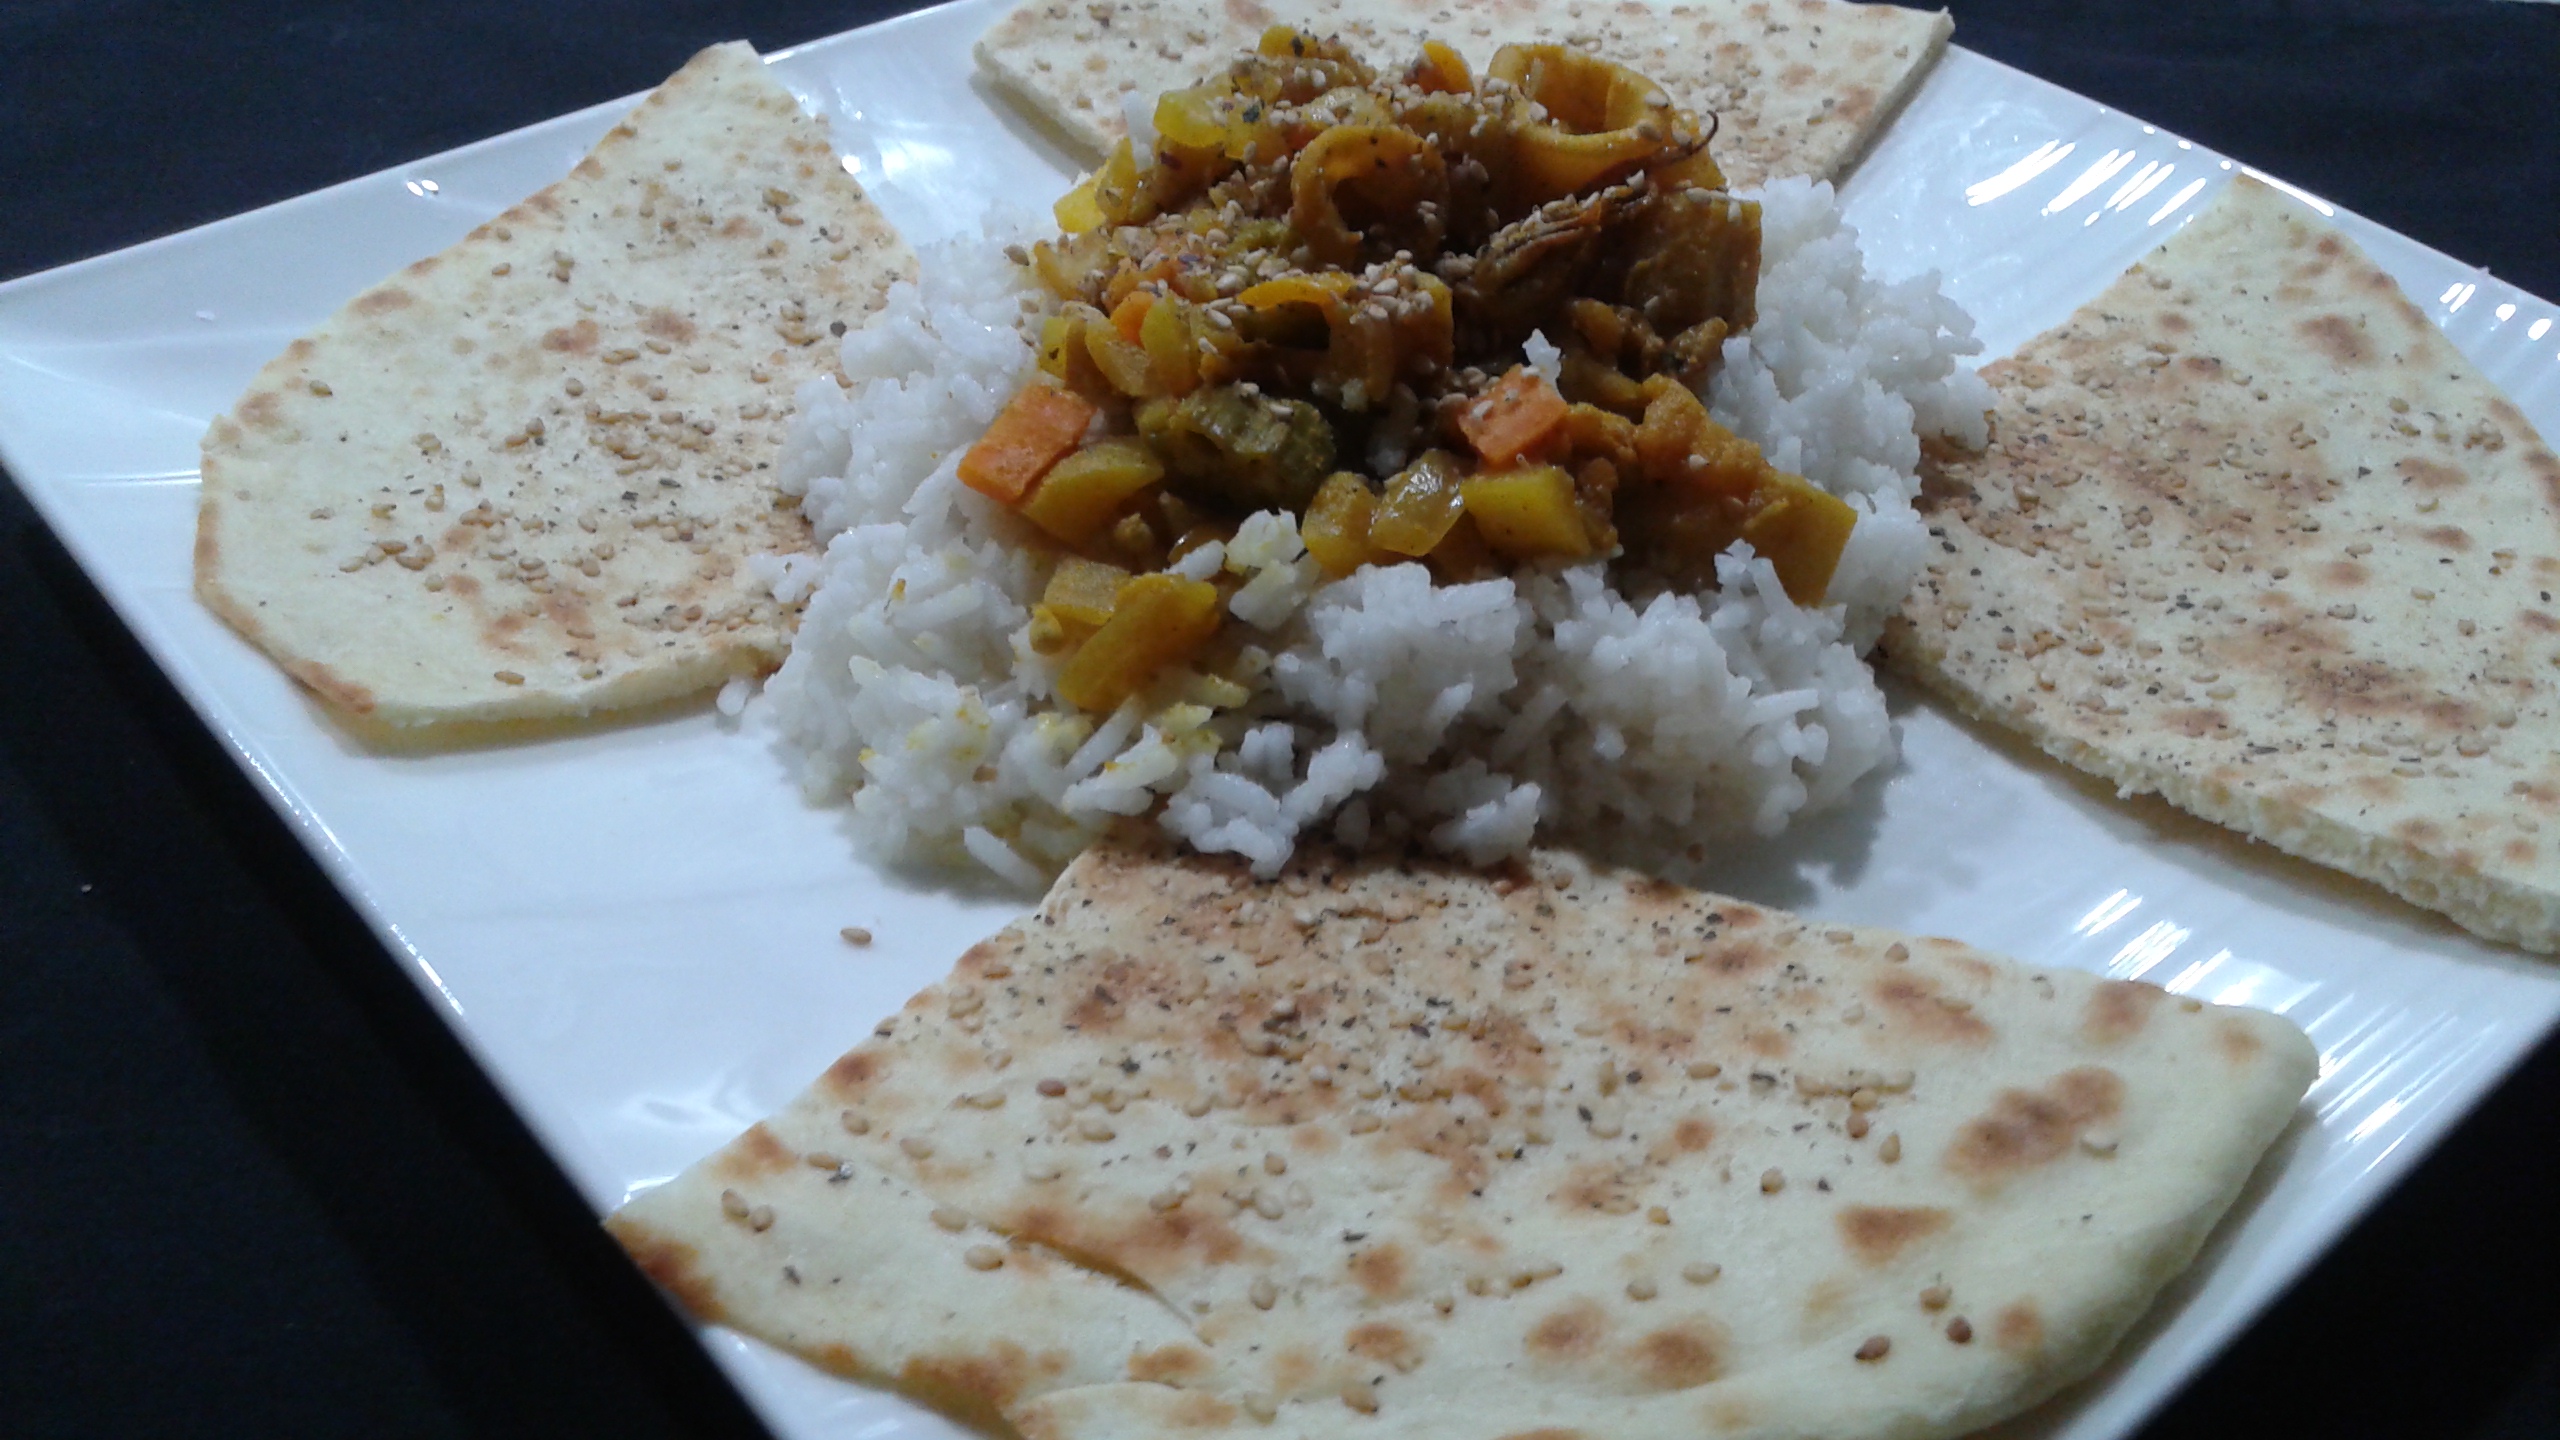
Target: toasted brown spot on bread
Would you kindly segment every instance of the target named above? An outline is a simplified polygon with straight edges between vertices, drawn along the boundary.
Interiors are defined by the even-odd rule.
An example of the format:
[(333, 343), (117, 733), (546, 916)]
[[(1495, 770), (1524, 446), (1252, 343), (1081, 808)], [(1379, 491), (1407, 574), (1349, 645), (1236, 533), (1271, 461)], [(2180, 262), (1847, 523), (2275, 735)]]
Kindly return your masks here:
[(1955, 1008), (1943, 1002), (1938, 986), (1930, 978), (1905, 971), (1886, 975), (1869, 986), (1869, 997), (1883, 1006), (1896, 1024), (1928, 1039), (1950, 1043), (1980, 1044), (1992, 1038), (1992, 1028), (1969, 1008)]
[(837, 1060), (824, 1074), (823, 1081), (839, 1093), (849, 1098), (856, 1095), (880, 1075), (886, 1068), (882, 1053), (867, 1047), (849, 1052)]
[(1992, 1329), (1993, 1344), (2000, 1349), (2013, 1354), (2029, 1353), (2042, 1348), (2045, 1336), (2045, 1327), (2039, 1309), (2032, 1300), (2022, 1298), (2002, 1307), (1995, 1317)]
[(1949, 1229), (1953, 1218), (1951, 1211), (1937, 1207), (1897, 1207), (1854, 1205), (1839, 1211), (1834, 1221), (1845, 1245), (1858, 1260), (1872, 1267), (1890, 1264), (1908, 1244)]
[(2466, 552), (2473, 548), (2473, 540), (2467, 530), (2455, 525), (2440, 525), (2427, 528), (2419, 532), (2421, 538), (2429, 542), (2457, 552)]
[(1723, 1373), (1727, 1339), (1721, 1327), (1703, 1317), (1691, 1317), (1674, 1324), (1648, 1332), (1630, 1347), (1629, 1358), (1647, 1388), (1666, 1391), (1691, 1388), (1716, 1381)]
[(764, 1124), (760, 1122), (753, 1125), (721, 1152), (717, 1160), (716, 1172), (727, 1178), (750, 1180), (788, 1170), (797, 1163), (798, 1156)]
[(2083, 1013), (2080, 1031), (2083, 1038), (2097, 1046), (2113, 1046), (2141, 1032), (2167, 993), (2157, 986), (2139, 982), (2110, 980), (2099, 984), (2092, 992)]
[(650, 335), (679, 345), (695, 339), (697, 328), (691, 320), (669, 308), (660, 307), (650, 310), (643, 318), (641, 328)]
[(727, 1317), (711, 1278), (699, 1268), (700, 1253), (695, 1247), (661, 1235), (641, 1223), (619, 1214), (606, 1218), (606, 1227), (642, 1272), (684, 1307), (689, 1314), (706, 1323), (720, 1323)]
[(544, 334), (540, 343), (544, 349), (556, 352), (583, 355), (593, 353), (599, 342), (601, 331), (592, 318), (581, 318), (571, 326), (554, 328)]
[(1988, 1112), (1962, 1125), (1945, 1156), (1947, 1168), (1975, 1182), (1993, 1182), (2064, 1156), (2085, 1129), (2121, 1111), (2125, 1088), (2120, 1076), (2102, 1067), (2082, 1066), (2058, 1075), (2040, 1091), (2003, 1090)]
[(2299, 322), (2295, 328), (2310, 344), (2330, 361), (2340, 365), (2360, 366), (2371, 363), (2378, 352), (2361, 328), (2343, 315), (2330, 314)]
[(405, 308), (415, 303), (415, 298), (409, 291), (397, 286), (383, 286), (368, 292), (358, 298), (352, 305), (356, 313), (369, 316), (382, 314)]
[(1173, 1344), (1139, 1352), (1131, 1356), (1127, 1368), (1128, 1378), (1134, 1381), (1175, 1384), (1209, 1375), (1215, 1362), (1205, 1350), (1193, 1345)]
[(1350, 1272), (1365, 1294), (1374, 1299), (1391, 1299), (1402, 1295), (1409, 1280), (1410, 1264), (1402, 1248), (1391, 1242), (1355, 1251), (1348, 1260)]
[(1607, 1312), (1594, 1301), (1585, 1298), (1574, 1300), (1542, 1316), (1528, 1332), (1524, 1346), (1533, 1357), (1549, 1360), (1580, 1360), (1595, 1354), (1609, 1327)]
[(2215, 1031), (2215, 1044), (2222, 1054), (2235, 1065), (2246, 1065), (2256, 1060), (2264, 1049), (2264, 1042), (2250, 1025), (2237, 1018), (2225, 1018), (2217, 1024)]
[(1167, 1419), (1176, 1427), (1187, 1429), (1224, 1429), (1235, 1424), (1239, 1415), (1237, 1408), (1205, 1390), (1187, 1390), (1168, 1408)]
[(1004, 1412), (1036, 1376), (1029, 1355), (1021, 1346), (1008, 1341), (996, 1341), (982, 1351), (917, 1356), (900, 1369), (896, 1384), (920, 1401), (964, 1423), (992, 1433), (1002, 1433)]
[(1370, 1322), (1355, 1327), (1346, 1334), (1346, 1347), (1352, 1354), (1384, 1364), (1400, 1372), (1409, 1372), (1419, 1365), (1425, 1354), (1423, 1342), (1401, 1326), (1388, 1322)]
[(2416, 456), (2406, 456), (2395, 463), (2395, 469), (2418, 488), (2427, 491), (2449, 490), (2463, 485), (2467, 479), (2462, 472), (2444, 464)]

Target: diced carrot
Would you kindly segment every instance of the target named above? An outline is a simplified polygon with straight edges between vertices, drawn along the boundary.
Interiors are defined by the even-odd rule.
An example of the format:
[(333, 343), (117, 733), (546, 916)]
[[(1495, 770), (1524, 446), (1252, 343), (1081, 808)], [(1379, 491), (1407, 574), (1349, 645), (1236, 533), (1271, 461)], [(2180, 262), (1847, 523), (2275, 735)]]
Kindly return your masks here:
[(1077, 447), (1096, 412), (1094, 406), (1062, 389), (1037, 381), (1022, 388), (962, 459), (957, 474), (964, 484), (1009, 506), (1016, 505), (1057, 461)]
[(1503, 467), (1540, 443), (1565, 422), (1569, 408), (1560, 393), (1540, 375), (1524, 366), (1514, 367), (1489, 393), (1460, 411), (1459, 428), (1487, 464)]
[(1110, 321), (1115, 330), (1132, 345), (1142, 344), (1143, 324), (1157, 297), (1151, 290), (1139, 289), (1130, 292), (1110, 313)]

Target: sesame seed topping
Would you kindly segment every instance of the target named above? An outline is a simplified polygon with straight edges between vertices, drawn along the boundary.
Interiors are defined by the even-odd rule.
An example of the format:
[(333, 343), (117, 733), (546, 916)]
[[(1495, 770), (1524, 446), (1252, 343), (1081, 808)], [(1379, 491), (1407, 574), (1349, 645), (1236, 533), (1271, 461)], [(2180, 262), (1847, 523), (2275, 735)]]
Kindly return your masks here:
[(1875, 1335), (1867, 1338), (1857, 1349), (1854, 1358), (1861, 1362), (1872, 1363), (1880, 1361), (1889, 1354), (1891, 1347), (1890, 1337), (1882, 1335)]
[(845, 926), (840, 931), (840, 936), (846, 943), (859, 947), (870, 945), (875, 937), (869, 929), (859, 926)]
[(971, 1269), (979, 1271), (992, 1271), (1003, 1266), (1004, 1258), (1000, 1249), (994, 1245), (981, 1244), (969, 1247), (964, 1253), (964, 1261)]
[(1759, 1188), (1763, 1194), (1777, 1194), (1785, 1187), (1785, 1177), (1780, 1169), (1773, 1167), (1764, 1171), (1759, 1178)]

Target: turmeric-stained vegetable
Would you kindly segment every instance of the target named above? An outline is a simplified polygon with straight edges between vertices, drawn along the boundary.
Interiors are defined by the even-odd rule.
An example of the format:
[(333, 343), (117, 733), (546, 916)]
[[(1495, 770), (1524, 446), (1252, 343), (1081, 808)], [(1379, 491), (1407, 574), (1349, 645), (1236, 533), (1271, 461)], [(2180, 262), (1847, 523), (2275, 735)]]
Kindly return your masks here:
[(1788, 595), (1799, 604), (1819, 604), (1855, 521), (1855, 510), (1805, 479), (1776, 469), (1755, 446), (1714, 421), (1694, 394), (1671, 378), (1658, 376), (1646, 383), (1650, 398), (1643, 422), (1635, 430), (1635, 446), (1644, 483), (1624, 497), (1620, 529), (1630, 548), (1662, 570), (1695, 584), (1711, 583), (1714, 557), (1742, 539), (1772, 562)]
[(1092, 629), (1107, 623), (1114, 611), (1121, 588), (1132, 578), (1127, 569), (1071, 555), (1061, 560), (1045, 588), (1040, 602), (1064, 618)]
[(1139, 407), (1136, 418), (1141, 433), (1165, 461), (1179, 490), (1210, 504), (1249, 510), (1275, 508), (1300, 511), (1333, 468), (1334, 437), (1318, 409), (1304, 401), (1277, 399), (1235, 385), (1199, 389), (1171, 404), (1158, 400)]
[(963, 455), (957, 477), (971, 488), (1008, 505), (1019, 504), (1024, 494), (1062, 457), (1077, 446), (1096, 412), (1085, 400), (1047, 383), (1033, 382), (1017, 393), (981, 438)]
[(1500, 558), (1487, 542), (1472, 517), (1461, 512), (1445, 535), (1424, 558), (1436, 578), (1443, 583), (1464, 584), (1495, 577), (1504, 568)]
[(1433, 449), (1388, 482), (1386, 493), (1371, 521), (1368, 538), (1373, 545), (1399, 556), (1418, 558), (1432, 553), (1465, 512), (1461, 484), (1467, 471), (1464, 462), (1449, 452)]
[(1086, 324), (1082, 333), (1085, 348), (1094, 366), (1120, 394), (1134, 398), (1143, 398), (1153, 393), (1153, 378), (1146, 351), (1138, 344), (1123, 337), (1116, 325), (1106, 319), (1102, 324)]
[(1422, 54), (1408, 74), (1408, 83), (1426, 93), (1464, 93), (1474, 89), (1468, 64), (1452, 47), (1438, 40), (1424, 40)]
[(1087, 711), (1109, 713), (1146, 686), (1165, 668), (1187, 661), (1214, 637), (1220, 625), (1222, 603), (1215, 585), (1170, 574), (1158, 573), (1135, 577), (1120, 588), (1109, 619), (1079, 647), (1058, 676), (1057, 693), (1070, 704)]
[(1652, 81), (1626, 68), (1567, 45), (1544, 44), (1503, 46), (1488, 67), (1488, 77), (1512, 83), (1528, 99), (1544, 107), (1550, 119), (1518, 127), (1509, 179), (1519, 203), (1534, 204), (1622, 179), (1676, 141), (1679, 121), (1667, 95)]
[(1111, 312), (1109, 318), (1114, 331), (1132, 345), (1142, 344), (1143, 321), (1158, 298), (1154, 292), (1134, 288)]
[(1798, 604), (1815, 605), (1822, 601), (1856, 520), (1856, 513), (1847, 503), (1798, 476), (1777, 472), (1775, 485), (1765, 485), (1757, 494), (1755, 511), (1742, 527), (1742, 536), (1758, 554), (1770, 559), (1788, 596)]
[(1522, 366), (1514, 368), (1485, 395), (1460, 411), (1459, 428), (1482, 459), (1490, 466), (1504, 466), (1536, 447), (1564, 423), (1567, 413), (1566, 401), (1544, 377)]
[(1325, 129), (1296, 156), (1291, 173), (1291, 224), (1314, 259), (1326, 265), (1356, 264), (1367, 239), (1382, 253), (1402, 249), (1421, 254), (1436, 249), (1444, 231), (1443, 216), (1449, 197), (1445, 163), (1439, 151), (1414, 132), (1398, 126), (1336, 123)]
[(1403, 557), (1373, 544), (1369, 535), (1378, 500), (1363, 477), (1350, 472), (1337, 472), (1329, 476), (1310, 503), (1300, 525), (1302, 542), (1330, 576), (1342, 577), (1369, 563), (1391, 563)]
[(1053, 204), (1053, 215), (1063, 233), (1073, 236), (1096, 230), (1107, 222), (1096, 199), (1096, 183), (1094, 177), (1087, 176)]
[(1184, 395), (1199, 385), (1202, 362), (1220, 355), (1225, 348), (1201, 333), (1204, 328), (1221, 337), (1232, 332), (1195, 323), (1196, 309), (1181, 299), (1169, 297), (1148, 305), (1138, 327), (1137, 341), (1147, 356), (1152, 394)]
[(1129, 501), (1162, 478), (1163, 465), (1139, 439), (1117, 436), (1094, 443), (1059, 460), (1020, 507), (1024, 516), (1069, 547), (1084, 547), (1107, 530)]
[(1591, 543), (1577, 505), (1574, 478), (1555, 465), (1532, 465), (1474, 476), (1461, 483), (1464, 508), (1489, 546), (1499, 554), (1518, 560), (1554, 557), (1580, 558), (1590, 553)]

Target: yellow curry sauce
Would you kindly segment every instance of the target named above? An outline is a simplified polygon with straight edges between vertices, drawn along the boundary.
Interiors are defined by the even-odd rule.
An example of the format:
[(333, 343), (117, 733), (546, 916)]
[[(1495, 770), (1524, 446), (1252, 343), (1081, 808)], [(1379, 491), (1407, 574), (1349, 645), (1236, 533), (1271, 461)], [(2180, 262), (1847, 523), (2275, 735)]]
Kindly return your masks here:
[[(1600, 557), (1684, 590), (1713, 585), (1715, 557), (1740, 539), (1771, 561), (1791, 598), (1817, 604), (1844, 548), (1855, 512), (1713, 420), (1699, 398), (1728, 336), (1752, 324), (1760, 256), (1759, 207), (1724, 193), (1703, 123), (1642, 76), (1564, 45), (1505, 46), (1478, 81), (1455, 51), (1433, 41), (1403, 74), (1381, 75), (1334, 41), (1278, 27), (1219, 78), (1160, 98), (1148, 157), (1124, 139), (1104, 166), (1056, 205), (1063, 236), (1016, 254), (1061, 304), (1039, 338), (1039, 377), (1017, 395), (960, 464), (961, 480), (1017, 510), (1067, 552), (1034, 615), (1033, 644), (1064, 659), (1060, 697), (1105, 712), (1215, 639), (1225, 610), (1219, 586), (1163, 570), (1256, 510), (1285, 509), (1328, 574), (1417, 560), (1448, 582), (1484, 578), (1522, 561)], [(1561, 351), (1552, 380), (1522, 361), (1534, 333)]]

